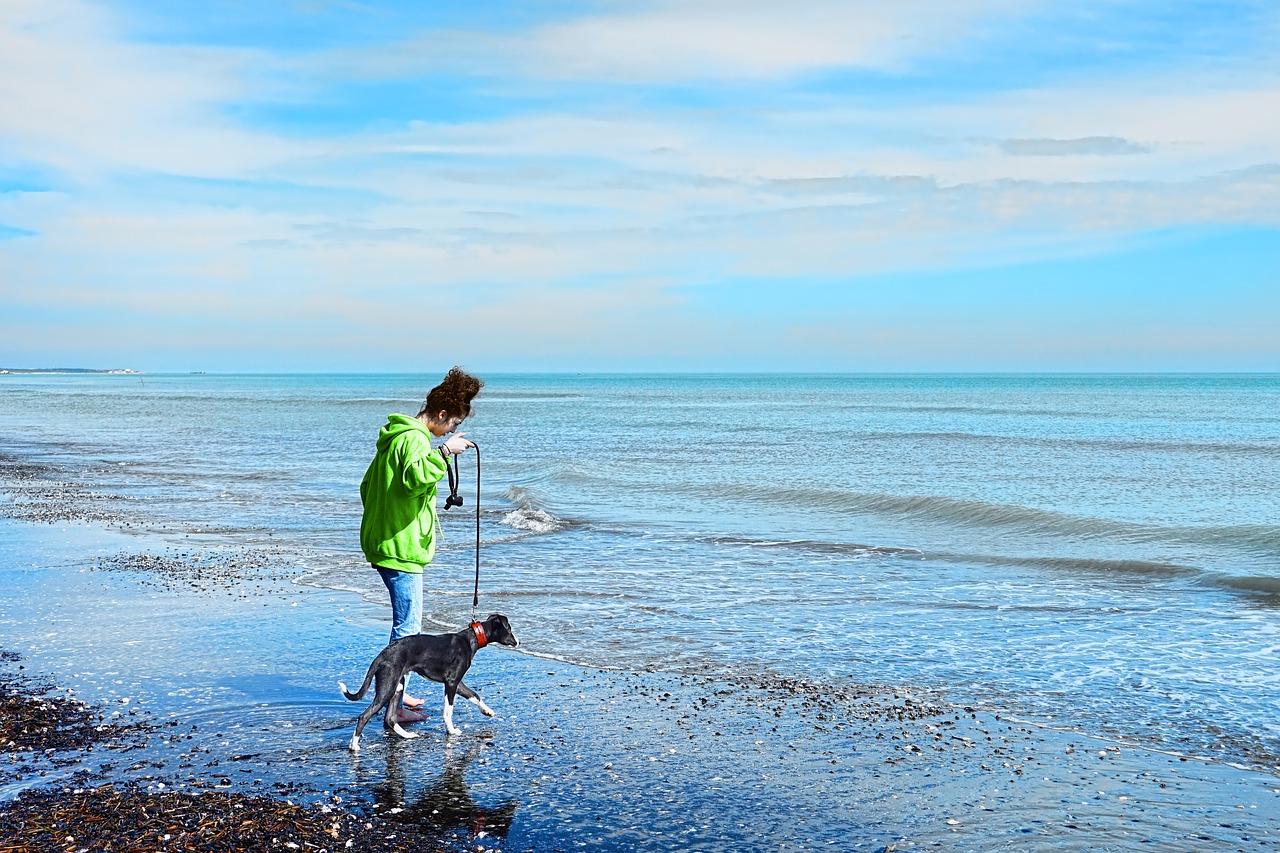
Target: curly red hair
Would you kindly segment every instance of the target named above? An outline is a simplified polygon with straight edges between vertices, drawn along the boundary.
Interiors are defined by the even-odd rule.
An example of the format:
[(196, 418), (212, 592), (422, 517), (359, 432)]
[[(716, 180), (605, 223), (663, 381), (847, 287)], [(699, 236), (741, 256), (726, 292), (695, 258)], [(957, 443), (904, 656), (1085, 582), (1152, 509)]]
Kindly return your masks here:
[(433, 416), (442, 411), (450, 417), (466, 418), (471, 413), (471, 403), (484, 384), (482, 380), (464, 371), (461, 367), (455, 366), (449, 370), (443, 381), (429, 392), (419, 414), (428, 414)]

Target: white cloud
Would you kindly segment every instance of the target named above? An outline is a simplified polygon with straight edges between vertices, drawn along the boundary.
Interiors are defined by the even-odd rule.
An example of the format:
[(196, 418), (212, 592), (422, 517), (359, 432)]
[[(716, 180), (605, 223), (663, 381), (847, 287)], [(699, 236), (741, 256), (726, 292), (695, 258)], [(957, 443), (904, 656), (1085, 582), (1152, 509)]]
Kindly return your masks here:
[(1149, 153), (1152, 148), (1118, 137), (1095, 136), (1076, 139), (1006, 139), (1000, 146), (1005, 153), (1015, 156), (1119, 156)]
[(735, 0), (683, 0), (647, 5), (540, 27), (533, 32), (529, 73), (590, 79), (620, 79), (630, 81), (686, 81), (692, 79), (768, 79), (836, 68), (900, 68), (911, 58), (972, 37), (975, 25), (988, 16), (1017, 14), (1037, 4), (1024, 0), (977, 0), (963, 3), (915, 0), (886, 3), (873, 0), (820, 0), (800, 4)]
[(484, 78), (522, 77), (531, 80), (648, 83), (766, 80), (837, 69), (860, 68), (899, 70), (916, 58), (939, 52), (973, 37), (987, 20), (1015, 17), (1046, 5), (1046, 0), (899, 0), (890, 4), (873, 0), (816, 0), (785, 4), (760, 0), (666, 0), (662, 2), (628, 2), (605, 4), (604, 11), (538, 24), (513, 33), (460, 29), (434, 30), (372, 49), (339, 50), (305, 61), (311, 71), (358, 77), (409, 77), (429, 71), (458, 71)]
[(122, 35), (117, 22), (99, 7), (74, 0), (8, 0), (0, 6), (0, 145), (10, 159), (39, 163), (91, 183), (105, 170), (131, 169), (217, 177), (237, 176), (300, 153), (297, 145), (239, 127), (219, 111), (246, 95), (245, 72), (262, 58), (241, 51), (132, 44)]

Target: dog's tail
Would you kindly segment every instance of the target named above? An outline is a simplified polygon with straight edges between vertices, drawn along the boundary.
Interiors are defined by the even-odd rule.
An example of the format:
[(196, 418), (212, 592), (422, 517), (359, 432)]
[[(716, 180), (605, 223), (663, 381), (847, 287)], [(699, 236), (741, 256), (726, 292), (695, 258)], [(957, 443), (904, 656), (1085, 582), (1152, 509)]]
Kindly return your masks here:
[(369, 667), (362, 685), (355, 693), (349, 692), (344, 682), (339, 681), (338, 686), (347, 700), (354, 701), (359, 701), (366, 693), (374, 679), (376, 670), (377, 659)]
[(359, 700), (366, 694), (371, 682), (371, 678), (366, 678), (364, 683), (357, 692), (353, 693), (348, 690), (344, 682), (339, 681), (338, 686), (346, 699), (353, 701)]

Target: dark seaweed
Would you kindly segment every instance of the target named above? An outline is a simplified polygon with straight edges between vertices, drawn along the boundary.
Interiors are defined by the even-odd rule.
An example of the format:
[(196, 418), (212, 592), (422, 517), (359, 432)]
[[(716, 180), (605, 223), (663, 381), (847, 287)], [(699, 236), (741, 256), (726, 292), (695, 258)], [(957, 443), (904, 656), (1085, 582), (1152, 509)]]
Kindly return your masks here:
[(0, 853), (40, 853), (92, 851), (104, 853), (146, 853), (153, 851), (200, 851), (204, 853), (269, 850), (383, 853), (444, 851), (438, 839), (426, 836), (403, 824), (391, 824), (378, 816), (322, 804), (309, 807), (270, 797), (229, 792), (156, 792), (133, 785), (105, 785), (90, 789), (28, 790), (11, 802), (0, 805)]

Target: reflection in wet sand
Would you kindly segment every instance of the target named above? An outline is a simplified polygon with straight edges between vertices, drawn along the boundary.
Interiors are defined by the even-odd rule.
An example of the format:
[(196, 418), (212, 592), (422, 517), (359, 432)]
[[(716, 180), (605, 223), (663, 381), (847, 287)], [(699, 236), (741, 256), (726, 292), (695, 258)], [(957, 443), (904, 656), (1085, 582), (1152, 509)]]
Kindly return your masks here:
[[(417, 791), (409, 785), (405, 750), (422, 749), (422, 742), (388, 740), (385, 755), (385, 778), (372, 785), (375, 801), (381, 815), (387, 820), (444, 833), (466, 832), (472, 835), (506, 838), (520, 802), (514, 798), (505, 798), (490, 806), (477, 802), (465, 778), (468, 767), (482, 752), (491, 734), (482, 732), (482, 739), (462, 750), (449, 739), (442, 752), (442, 772)], [(359, 775), (366, 776), (374, 771), (373, 764), (360, 767)], [(412, 762), (420, 767), (421, 762)]]

